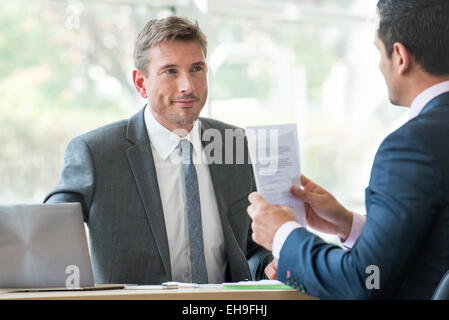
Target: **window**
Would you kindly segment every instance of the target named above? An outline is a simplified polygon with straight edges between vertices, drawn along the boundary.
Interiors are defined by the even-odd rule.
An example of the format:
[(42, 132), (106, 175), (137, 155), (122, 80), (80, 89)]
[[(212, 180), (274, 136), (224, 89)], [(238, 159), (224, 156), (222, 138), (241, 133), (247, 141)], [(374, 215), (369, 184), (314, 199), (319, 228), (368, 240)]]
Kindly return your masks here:
[(0, 15), (0, 140), (3, 149), (0, 155), (0, 201), (4, 203), (25, 202), (40, 202), (55, 185), (63, 163), (63, 154), (68, 141), (75, 136), (105, 124), (131, 116), (146, 103), (136, 93), (131, 79), (133, 46), (136, 35), (148, 19), (173, 14), (183, 15), (197, 21), (208, 36), (209, 98), (202, 115), (244, 127), (252, 125), (286, 123), (298, 123), (302, 172), (330, 191), (348, 208), (364, 213), (364, 189), (367, 185), (374, 153), (384, 137), (407, 119), (406, 110), (388, 104), (386, 85), (377, 67), (379, 56), (373, 44), (377, 0), (263, 0), (239, 1), (235, 0), (111, 1), (16, 0), (4, 2)]

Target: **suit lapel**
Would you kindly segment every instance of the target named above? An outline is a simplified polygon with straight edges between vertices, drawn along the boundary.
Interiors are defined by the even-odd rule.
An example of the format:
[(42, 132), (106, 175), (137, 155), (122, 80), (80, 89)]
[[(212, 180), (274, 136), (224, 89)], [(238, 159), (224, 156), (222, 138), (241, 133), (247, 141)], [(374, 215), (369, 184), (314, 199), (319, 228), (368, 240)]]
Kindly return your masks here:
[(169, 249), (163, 210), (160, 195), (151, 147), (144, 119), (144, 108), (129, 120), (127, 131), (127, 139), (134, 144), (126, 150), (128, 161), (131, 169), (141, 198), (143, 203), (145, 212), (166, 272), (169, 279), (171, 279), (171, 273)]
[[(222, 190), (226, 190), (227, 174), (228, 166), (223, 164), (217, 164), (212, 162), (211, 159), (210, 154), (207, 154), (207, 158), (209, 165), (209, 169), (214, 190), (220, 215), (222, 219), (227, 218), (228, 207), (226, 203), (226, 199), (224, 197), (225, 192)], [(204, 130), (210, 129), (214, 129), (203, 119), (201, 119), (201, 138), (203, 137)], [(202, 143), (204, 149), (208, 144), (212, 142), (206, 142), (201, 139)], [(224, 141), (222, 141), (222, 146), (224, 146)], [(224, 137), (223, 133), (221, 131), (222, 137)], [(224, 164), (224, 153), (223, 156), (222, 154)]]
[[(229, 177), (233, 166), (225, 163), (225, 136), (224, 132), (220, 131), (222, 139), (222, 164), (213, 163), (211, 160), (211, 155), (207, 154), (211, 178), (219, 212), (222, 224), (223, 232), (229, 265), (228, 266), (232, 277), (226, 281), (230, 281), (233, 279), (241, 279), (241, 274), (243, 269), (237, 267), (241, 265), (240, 254), (241, 250), (235, 236), (229, 220), (229, 206), (228, 206), (230, 199), (225, 196), (232, 194), (233, 186), (229, 185)], [(205, 130), (210, 129), (215, 129), (203, 117), (201, 120), (201, 138)], [(202, 141), (203, 149), (207, 146), (209, 142)], [(246, 261), (244, 254), (243, 255), (243, 261)]]

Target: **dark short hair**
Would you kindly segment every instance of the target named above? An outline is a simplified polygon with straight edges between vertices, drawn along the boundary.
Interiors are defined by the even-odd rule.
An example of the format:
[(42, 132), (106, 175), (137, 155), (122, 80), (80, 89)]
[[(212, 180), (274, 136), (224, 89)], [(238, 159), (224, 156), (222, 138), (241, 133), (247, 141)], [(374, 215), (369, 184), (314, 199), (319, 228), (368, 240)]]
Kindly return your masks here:
[(134, 59), (135, 67), (146, 75), (147, 69), (148, 59), (145, 51), (159, 44), (164, 41), (172, 41), (176, 40), (189, 41), (197, 41), (201, 47), (205, 58), (207, 54), (207, 42), (205, 34), (201, 30), (197, 22), (193, 23), (186, 18), (177, 16), (170, 16), (163, 19), (153, 19), (148, 22), (139, 33), (135, 42), (134, 53)]
[(377, 6), (380, 20), (378, 34), (379, 39), (384, 43), (388, 56), (391, 57), (393, 50), (393, 45), (397, 42), (402, 43), (413, 56), (418, 64), (428, 73), (436, 76), (449, 75), (449, 0), (379, 0)]

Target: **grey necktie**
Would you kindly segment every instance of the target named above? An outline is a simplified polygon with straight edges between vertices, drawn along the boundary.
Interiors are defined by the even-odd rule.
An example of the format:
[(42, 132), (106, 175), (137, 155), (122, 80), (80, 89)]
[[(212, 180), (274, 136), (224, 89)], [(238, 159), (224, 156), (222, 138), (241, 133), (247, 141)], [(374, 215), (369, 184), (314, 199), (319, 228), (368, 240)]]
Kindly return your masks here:
[(186, 198), (186, 207), (188, 224), (190, 247), (190, 255), (192, 274), (192, 281), (195, 283), (208, 283), (208, 279), (204, 251), (201, 212), (199, 191), (197, 173), (192, 159), (192, 145), (188, 140), (182, 139), (181, 142), (181, 146), (184, 163), (184, 175)]

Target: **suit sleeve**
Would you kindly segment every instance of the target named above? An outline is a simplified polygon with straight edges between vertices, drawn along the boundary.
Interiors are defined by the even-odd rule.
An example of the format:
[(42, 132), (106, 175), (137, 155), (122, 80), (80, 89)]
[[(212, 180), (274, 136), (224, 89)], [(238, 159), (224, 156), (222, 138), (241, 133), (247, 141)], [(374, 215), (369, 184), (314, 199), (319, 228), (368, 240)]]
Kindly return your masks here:
[(82, 205), (85, 222), (88, 218), (88, 213), (92, 202), (94, 191), (94, 182), (95, 176), (93, 160), (90, 150), (86, 142), (76, 137), (75, 139), (71, 140), (66, 149), (63, 168), (58, 182), (54, 190), (47, 195), (44, 200), (44, 203), (69, 202), (78, 202)]
[[(296, 229), (290, 234), (281, 250), (277, 276), (279, 280), (291, 284), (296, 288), (308, 294), (324, 299), (350, 299), (387, 298), (391, 296), (400, 284), (409, 267), (413, 264), (420, 243), (428, 230), (434, 216), (439, 187), (442, 182), (440, 169), (429, 149), (409, 132), (400, 131), (394, 133), (385, 139), (378, 151), (373, 165), (369, 187), (366, 190), (366, 199), (367, 219), (363, 232), (351, 250), (346, 251), (335, 245), (329, 244), (303, 228)], [(367, 285), (373, 266), (378, 268), (379, 289)]]

